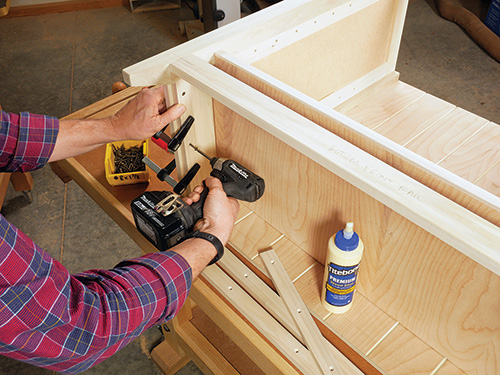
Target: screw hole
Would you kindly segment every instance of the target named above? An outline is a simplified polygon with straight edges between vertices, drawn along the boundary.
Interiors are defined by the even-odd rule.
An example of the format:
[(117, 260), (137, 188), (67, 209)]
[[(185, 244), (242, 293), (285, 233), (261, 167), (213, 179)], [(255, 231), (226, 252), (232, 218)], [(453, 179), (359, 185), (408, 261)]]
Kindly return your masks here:
[(186, 92), (182, 92), (181, 96), (185, 96), (186, 94)]
[(299, 313), (299, 314), (303, 311), (300, 309), (301, 308), (297, 309), (297, 313)]
[(295, 353), (299, 353), (299, 349), (296, 348), (295, 351)]
[(244, 277), (247, 278), (248, 278), (248, 274), (244, 274)]
[(228, 290), (232, 290), (233, 289), (231, 285), (230, 287), (229, 285)]

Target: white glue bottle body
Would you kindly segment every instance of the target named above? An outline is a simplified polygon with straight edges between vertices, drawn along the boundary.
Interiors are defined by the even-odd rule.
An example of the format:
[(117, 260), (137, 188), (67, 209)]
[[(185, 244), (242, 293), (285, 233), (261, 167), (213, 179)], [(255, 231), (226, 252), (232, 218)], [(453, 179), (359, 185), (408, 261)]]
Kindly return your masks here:
[(357, 233), (353, 231), (353, 222), (347, 223), (345, 230), (339, 231), (329, 239), (328, 246), (328, 252), (326, 260), (323, 286), (321, 300), (324, 307), (329, 311), (336, 314), (340, 314), (348, 311), (351, 307), (356, 284), (359, 267), (363, 252), (364, 246)]

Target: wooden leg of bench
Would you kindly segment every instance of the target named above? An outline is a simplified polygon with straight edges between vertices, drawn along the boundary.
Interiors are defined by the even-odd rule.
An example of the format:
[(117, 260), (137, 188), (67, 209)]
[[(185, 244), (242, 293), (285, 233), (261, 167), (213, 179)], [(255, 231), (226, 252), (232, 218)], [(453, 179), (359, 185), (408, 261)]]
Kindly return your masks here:
[(53, 162), (49, 164), (53, 172), (61, 179), (63, 183), (67, 183), (71, 181), (72, 179), (59, 165), (57, 162)]
[(0, 173), (0, 208), (2, 207), (5, 196), (9, 182), (11, 177), (11, 173)]
[(186, 356), (182, 357), (170, 346), (168, 342), (164, 341), (154, 348), (151, 353), (151, 357), (153, 361), (160, 369), (164, 375), (172, 375), (174, 374), (187, 364), (191, 360)]
[(16, 192), (17, 191), (28, 191), (32, 190), (33, 186), (33, 179), (30, 173), (28, 172), (24, 173), (20, 172), (15, 172), (11, 174), (10, 180)]

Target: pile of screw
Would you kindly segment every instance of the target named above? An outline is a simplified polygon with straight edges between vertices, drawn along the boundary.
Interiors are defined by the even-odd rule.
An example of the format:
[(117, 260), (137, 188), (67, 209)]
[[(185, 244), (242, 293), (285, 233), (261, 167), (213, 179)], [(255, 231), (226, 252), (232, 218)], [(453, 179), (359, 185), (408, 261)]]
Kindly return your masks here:
[(113, 145), (113, 151), (115, 162), (115, 173), (127, 173), (145, 170), (145, 165), (142, 160), (144, 156), (143, 154), (143, 150), (141, 146), (136, 146), (125, 149), (124, 145), (121, 145), (119, 148)]

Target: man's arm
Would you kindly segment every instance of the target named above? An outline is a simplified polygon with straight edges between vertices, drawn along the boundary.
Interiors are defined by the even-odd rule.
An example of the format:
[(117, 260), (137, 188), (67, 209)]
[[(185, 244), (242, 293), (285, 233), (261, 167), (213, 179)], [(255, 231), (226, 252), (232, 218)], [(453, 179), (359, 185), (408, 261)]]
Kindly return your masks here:
[[(39, 366), (67, 373), (78, 373), (110, 356), (140, 334), (144, 329), (173, 317), (185, 301), (193, 278), (197, 276), (217, 253), (212, 244), (202, 239), (189, 239), (167, 252), (158, 252), (122, 262), (111, 270), (92, 270), (73, 275), (34, 244), (28, 237), (11, 225), (0, 214), (0, 228), (4, 234), (0, 246), (3, 259), (0, 265), (0, 319), (0, 353)], [(183, 106), (172, 108), (164, 113), (162, 105), (163, 91), (159, 90), (144, 90), (113, 117), (107, 120), (61, 121), (61, 132), (57, 119), (33, 115), (27, 113), (17, 117), (2, 112), (2, 132), (5, 124), (4, 146), (0, 155), (0, 168), (13, 170), (40, 167), (47, 162), (80, 154), (107, 142), (123, 139), (143, 139), (149, 137), (184, 112)], [(206, 182), (209, 192), (204, 207), (204, 217), (195, 228), (215, 235), (225, 244), (229, 239), (238, 210), (238, 201), (227, 197), (220, 182), (214, 178), (208, 178)], [(186, 200), (196, 202), (203, 188), (197, 187)]]
[(104, 119), (92, 120), (60, 120), (59, 125), (59, 131), (53, 152), (48, 162), (51, 162), (75, 156), (92, 150), (107, 143), (124, 140), (140, 140), (148, 138), (179, 117), (185, 112), (185, 107), (181, 104), (174, 105), (165, 111), (164, 92), (163, 87), (152, 89), (143, 89), (120, 110), (114, 115)]

